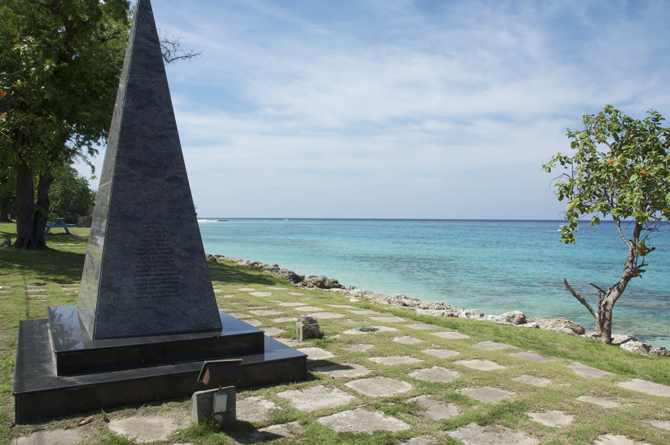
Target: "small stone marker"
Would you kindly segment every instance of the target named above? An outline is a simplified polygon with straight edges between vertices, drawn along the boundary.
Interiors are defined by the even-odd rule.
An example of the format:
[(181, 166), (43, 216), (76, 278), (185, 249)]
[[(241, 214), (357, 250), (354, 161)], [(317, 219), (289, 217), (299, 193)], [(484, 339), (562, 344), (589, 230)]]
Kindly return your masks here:
[(368, 344), (359, 344), (348, 347), (341, 348), (351, 352), (364, 352), (374, 347), (374, 345)]
[(321, 384), (304, 390), (291, 390), (278, 393), (277, 396), (287, 399), (296, 409), (305, 412), (309, 412), (321, 409), (332, 408), (347, 404), (356, 398), (336, 388), (327, 388)]
[(621, 405), (613, 399), (609, 398), (603, 398), (591, 396), (579, 396), (576, 400), (583, 402), (595, 404), (608, 409), (612, 408), (616, 408)]
[(393, 341), (401, 344), (405, 344), (409, 345), (423, 342), (425, 341), (409, 336), (402, 336), (400, 337), (394, 337)]
[(536, 362), (540, 362), (555, 361), (557, 357), (546, 357), (541, 355), (536, 352), (528, 350), (530, 351), (516, 353), (512, 353), (508, 355), (522, 359)]
[(376, 431), (387, 431), (392, 432), (406, 430), (411, 426), (393, 417), (386, 416), (378, 412), (373, 412), (360, 408), (359, 409), (340, 412), (326, 417), (319, 418), (317, 422), (330, 428), (337, 432), (364, 433), (371, 434)]
[(281, 410), (281, 408), (276, 406), (273, 402), (267, 400), (260, 396), (255, 396), (240, 400), (237, 401), (236, 411), (237, 417), (240, 420), (250, 422), (266, 422), (270, 420), (271, 412), (277, 409)]
[(316, 319), (315, 319), (310, 316), (302, 316), (296, 323), (296, 334), (299, 341), (300, 341), (312, 338), (320, 338), (321, 334), (319, 325)]
[(67, 430), (37, 431), (29, 436), (18, 437), (15, 442), (12, 442), (13, 445), (73, 445), (83, 442), (85, 438), (78, 429), (69, 429)]
[(133, 437), (137, 443), (147, 443), (157, 441), (164, 441), (177, 429), (185, 427), (189, 422), (185, 419), (179, 422), (173, 419), (159, 416), (152, 416), (150, 417), (133, 417), (117, 420), (112, 420), (107, 424), (108, 428), (118, 434)]
[(328, 351), (315, 347), (304, 348), (298, 349), (298, 351), (308, 355), (308, 360), (323, 360), (331, 358), (335, 356), (335, 355)]
[(191, 420), (194, 424), (198, 425), (207, 420), (213, 419), (213, 415), (214, 397), (223, 393), (226, 395), (225, 411), (220, 411), (215, 414), (220, 417), (216, 420), (219, 425), (229, 425), (236, 422), (236, 390), (234, 386), (219, 389), (213, 389), (195, 392), (192, 396), (191, 403)]
[(414, 397), (407, 400), (409, 402), (416, 402), (421, 407), (426, 410), (416, 414), (419, 415), (418, 416), (433, 420), (442, 420), (457, 416), (458, 414), (458, 409), (456, 405), (451, 403), (448, 405), (437, 400), (435, 396), (429, 395), (422, 395), (420, 396)]
[(601, 436), (595, 441), (593, 445), (651, 445), (647, 443), (636, 442), (622, 435), (615, 435), (607, 434)]
[(665, 385), (651, 382), (639, 379), (633, 379), (629, 381), (617, 383), (619, 387), (627, 389), (634, 391), (641, 392), (650, 395), (664, 397), (670, 397), (670, 386)]
[(386, 357), (369, 357), (368, 359), (374, 362), (385, 365), (389, 366), (401, 364), (410, 364), (419, 363), (423, 361), (423, 360), (408, 356), (390, 356)]
[(479, 401), (486, 403), (495, 403), (508, 397), (512, 396), (515, 393), (508, 391), (490, 387), (486, 387), (468, 388), (460, 391), (461, 394), (471, 397)]
[(611, 374), (611, 373), (592, 367), (575, 362), (571, 365), (568, 365), (569, 368), (573, 369), (576, 374), (582, 377), (587, 378), (598, 378), (607, 375)]
[(551, 411), (543, 413), (527, 413), (534, 421), (550, 427), (563, 427), (567, 426), (572, 423), (575, 417), (566, 414), (560, 411)]
[(454, 356), (459, 355), (459, 352), (447, 349), (426, 349), (422, 351), (422, 352), (433, 356), (437, 358), (445, 359)]
[(345, 363), (346, 364), (336, 364), (325, 366), (313, 368), (313, 372), (321, 372), (326, 373), (330, 375), (334, 378), (359, 377), (366, 375), (371, 372), (370, 370), (361, 365)]
[(447, 434), (462, 441), (466, 444), (479, 445), (537, 445), (539, 442), (535, 439), (527, 436), (521, 432), (517, 432), (506, 427), (497, 425), (488, 425), (483, 427), (473, 422), (466, 427), (462, 427), (455, 431), (448, 432)]
[(459, 373), (445, 368), (439, 367), (433, 367), (420, 370), (409, 374), (410, 376), (423, 381), (446, 383), (450, 382), (454, 380), (459, 377)]
[(507, 368), (494, 362), (487, 360), (475, 359), (473, 360), (465, 360), (455, 361), (454, 363), (468, 367), (472, 369), (483, 371), (489, 371), (496, 370), (507, 369)]
[(517, 347), (513, 346), (507, 344), (494, 342), (492, 341), (484, 341), (473, 345), (473, 347), (484, 350), (499, 350), (509, 348), (515, 348)]
[(357, 380), (346, 383), (347, 386), (371, 397), (391, 397), (395, 395), (407, 392), (412, 389), (412, 385), (406, 382), (385, 377), (376, 377)]
[(548, 385), (552, 382), (549, 379), (538, 377), (527, 375), (522, 375), (512, 380), (522, 383), (530, 384), (536, 386), (543, 387)]
[(445, 332), (441, 332), (433, 333), (431, 334), (441, 338), (450, 339), (464, 339), (469, 338), (469, 336), (465, 334), (457, 333), (459, 332), (447, 331), (443, 331)]

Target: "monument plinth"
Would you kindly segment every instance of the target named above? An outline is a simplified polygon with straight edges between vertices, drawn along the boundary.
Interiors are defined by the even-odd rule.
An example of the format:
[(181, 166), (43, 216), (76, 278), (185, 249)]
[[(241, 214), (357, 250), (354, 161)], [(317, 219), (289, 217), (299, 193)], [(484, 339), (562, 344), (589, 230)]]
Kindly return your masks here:
[(190, 395), (207, 387), (195, 381), (203, 361), (226, 358), (242, 358), (242, 387), (298, 380), (305, 376), (307, 356), (265, 336), (261, 330), (219, 311), (211, 282), (189, 185), (150, 0), (137, 1), (106, 150), (77, 306), (49, 306), (48, 319), (20, 322), (14, 384), (16, 423), (23, 423), (64, 414)]

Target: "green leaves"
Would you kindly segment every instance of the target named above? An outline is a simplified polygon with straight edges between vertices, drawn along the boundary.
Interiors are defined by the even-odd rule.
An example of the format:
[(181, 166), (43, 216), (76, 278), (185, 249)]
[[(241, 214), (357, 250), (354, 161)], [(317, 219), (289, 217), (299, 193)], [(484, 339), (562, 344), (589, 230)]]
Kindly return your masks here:
[(576, 152), (571, 156), (559, 152), (542, 168), (549, 173), (559, 165), (565, 170), (556, 179), (555, 188), (558, 201), (568, 200), (565, 218), (569, 223), (561, 229), (561, 242), (575, 243), (574, 231), (578, 228), (578, 221), (585, 216), (590, 216), (590, 226), (600, 223), (600, 218), (610, 215), (616, 220), (634, 218), (638, 223), (645, 224), (662, 219), (667, 220), (670, 212), (670, 129), (662, 127), (663, 117), (656, 111), (648, 111), (648, 117), (641, 121), (625, 115), (611, 105), (606, 105), (599, 114), (583, 116), (584, 130), (567, 130), (570, 146)]

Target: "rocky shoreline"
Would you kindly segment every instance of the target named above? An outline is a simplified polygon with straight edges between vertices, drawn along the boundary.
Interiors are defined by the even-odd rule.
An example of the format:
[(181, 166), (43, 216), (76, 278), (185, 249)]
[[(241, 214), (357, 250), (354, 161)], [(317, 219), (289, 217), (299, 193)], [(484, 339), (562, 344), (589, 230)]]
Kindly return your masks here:
[[(523, 312), (519, 311), (508, 312), (501, 315), (485, 315), (481, 309), (466, 309), (462, 307), (455, 307), (443, 302), (427, 302), (402, 294), (397, 294), (392, 296), (361, 289), (354, 286), (346, 288), (336, 279), (323, 276), (305, 276), (284, 268), (280, 268), (278, 264), (270, 265), (257, 261), (207, 254), (207, 260), (216, 262), (220, 259), (233, 262), (238, 265), (259, 269), (271, 274), (282, 277), (298, 288), (322, 289), (340, 293), (354, 299), (364, 299), (377, 303), (415, 309), (418, 314), (439, 317), (455, 317), (489, 321), (523, 327), (549, 330), (560, 333), (588, 338), (594, 338), (592, 334), (587, 333), (584, 327), (564, 317), (550, 318), (534, 318), (528, 319)], [(614, 335), (612, 344), (634, 353), (658, 356), (670, 356), (670, 352), (664, 348), (654, 348), (632, 336), (626, 335)]]

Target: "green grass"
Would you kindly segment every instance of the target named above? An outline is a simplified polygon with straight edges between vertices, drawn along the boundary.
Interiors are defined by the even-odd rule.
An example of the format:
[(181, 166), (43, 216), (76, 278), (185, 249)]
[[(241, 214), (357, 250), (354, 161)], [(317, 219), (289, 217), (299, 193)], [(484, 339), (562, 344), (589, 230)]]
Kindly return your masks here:
[[(623, 434), (634, 440), (657, 444), (670, 443), (670, 433), (647, 425), (648, 420), (670, 420), (668, 400), (622, 389), (615, 384), (635, 377), (670, 385), (669, 358), (636, 355), (597, 341), (552, 332), (465, 319), (421, 316), (410, 310), (363, 301), (352, 303), (338, 292), (298, 289), (278, 277), (225, 261), (208, 263), (219, 306), (224, 311), (250, 315), (264, 326), (277, 326), (286, 331), (279, 337), (294, 338), (294, 322), (274, 323), (275, 318), (301, 315), (292, 308), (283, 306), (277, 302), (304, 302), (331, 312), (344, 313), (344, 318), (319, 320), (325, 338), (304, 341), (304, 346), (321, 348), (335, 354), (332, 359), (308, 364), (309, 374), (305, 381), (284, 385), (239, 390), (238, 400), (253, 396), (261, 396), (279, 406), (267, 422), (243, 422), (221, 429), (212, 424), (187, 427), (163, 443), (222, 444), (249, 443), (249, 435), (257, 429), (280, 423), (298, 422), (305, 432), (299, 439), (279, 441), (283, 443), (338, 444), (381, 444), (400, 443), (412, 437), (428, 434), (443, 443), (460, 443), (444, 433), (471, 423), (502, 425), (533, 436), (542, 443), (569, 444), (591, 444), (600, 434)], [(88, 232), (77, 228), (73, 236), (57, 233), (46, 235), (51, 249), (37, 252), (0, 248), (0, 286), (12, 286), (0, 295), (0, 444), (8, 444), (15, 438), (39, 430), (76, 427), (81, 417), (72, 417), (36, 425), (13, 425), (13, 398), (11, 393), (18, 322), (25, 319), (46, 318), (46, 306), (76, 304), (77, 292), (62, 290), (60, 285), (80, 282)], [(92, 414), (95, 420), (82, 428), (88, 435), (87, 443), (122, 445), (133, 443), (130, 439), (111, 433), (107, 426), (109, 420), (138, 415), (184, 416), (190, 412), (190, 400), (186, 399), (113, 409)], [(366, 377), (382, 376), (404, 380), (412, 385), (410, 392), (390, 398), (372, 398), (358, 393), (345, 385), (350, 379), (332, 379), (329, 375), (313, 371), (314, 367), (330, 363), (352, 363), (365, 366), (371, 371)], [(358, 434), (338, 434), (316, 421), (321, 417), (362, 406), (399, 419), (412, 426), (409, 430), (394, 433)], [(287, 390), (303, 390), (316, 385), (324, 385), (355, 395), (356, 399), (344, 406), (306, 413), (298, 410), (278, 394)], [(426, 331), (407, 328), (401, 323), (380, 323), (328, 304), (348, 304), (360, 309), (370, 309), (468, 334), (471, 338), (459, 340), (442, 339)], [(447, 420), (433, 421), (417, 416), (422, 409), (415, 403), (408, 403), (407, 398), (429, 393), (444, 403), (455, 403), (460, 415)], [(510, 350), (482, 351), (472, 346), (483, 340), (496, 341), (558, 358), (553, 362), (539, 364), (509, 356)], [(458, 392), (476, 386), (491, 386), (514, 392), (513, 398), (494, 404), (481, 403)], [(527, 412), (561, 410), (576, 417), (573, 425), (560, 429), (546, 427), (531, 420)], [(461, 376), (450, 383), (431, 383), (412, 378), (409, 374), (416, 369), (439, 365), (458, 372)], [(508, 368), (490, 373), (471, 370), (454, 362), (484, 357)], [(575, 361), (613, 373), (597, 379), (583, 379), (566, 366)], [(579, 395), (617, 398), (624, 407), (610, 410), (575, 400)], [(372, 362), (368, 357), (397, 355), (420, 358), (422, 363), (388, 366)], [(517, 383), (512, 380), (523, 373), (551, 379), (552, 385), (542, 388)], [(364, 335), (343, 334), (356, 326), (385, 325), (398, 330)], [(427, 348), (445, 348), (457, 351), (459, 355), (441, 360), (420, 351)], [(268, 286), (281, 286), (288, 290), (272, 290), (272, 297), (256, 297), (238, 288), (252, 287), (262, 292)], [(283, 315), (261, 316), (250, 313), (259, 306), (284, 311)], [(394, 337), (406, 335), (423, 340), (419, 345), (405, 345), (393, 341)], [(371, 344), (375, 347), (365, 352), (352, 352), (343, 348), (358, 344)], [(0, 224), (0, 239), (14, 234), (14, 225)], [(31, 296), (32, 285), (45, 289), (44, 298)]]

